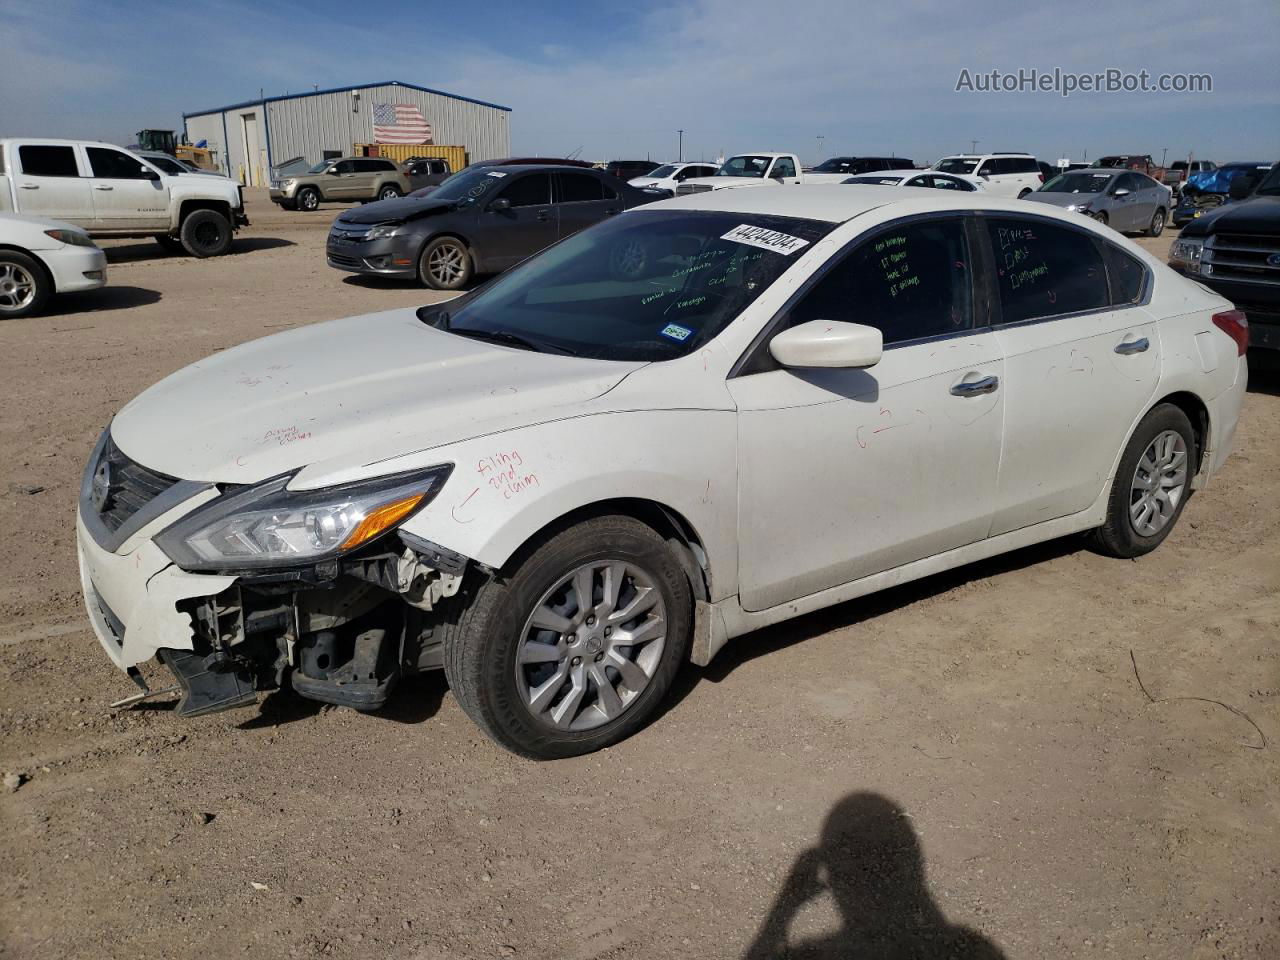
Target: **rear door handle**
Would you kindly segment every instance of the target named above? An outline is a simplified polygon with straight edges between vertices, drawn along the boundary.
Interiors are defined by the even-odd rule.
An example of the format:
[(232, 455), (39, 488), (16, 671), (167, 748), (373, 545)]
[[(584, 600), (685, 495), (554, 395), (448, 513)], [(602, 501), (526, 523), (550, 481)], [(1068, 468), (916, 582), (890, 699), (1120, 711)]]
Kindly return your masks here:
[(113, 190), (113, 187), (109, 185), (95, 185), (94, 189), (100, 191), (109, 191)]
[(39, 184), (23, 183), (20, 188), (27, 190), (35, 190), (39, 189)]
[(998, 377), (992, 375), (973, 381), (962, 381), (955, 384), (950, 388), (950, 393), (955, 396), (968, 397), (994, 393), (998, 388), (999, 382)]
[(1123, 355), (1129, 355), (1144, 352), (1150, 348), (1149, 339), (1144, 337), (1133, 341), (1126, 341), (1119, 344), (1113, 349), (1115, 353)]

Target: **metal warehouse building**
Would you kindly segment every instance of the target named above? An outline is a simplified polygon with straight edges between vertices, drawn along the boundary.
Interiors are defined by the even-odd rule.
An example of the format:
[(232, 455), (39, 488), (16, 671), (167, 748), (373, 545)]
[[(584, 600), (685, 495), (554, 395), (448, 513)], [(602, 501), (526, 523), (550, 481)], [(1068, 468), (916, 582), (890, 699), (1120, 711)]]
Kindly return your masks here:
[(470, 161), (510, 155), (509, 108), (412, 84), (391, 81), (266, 98), (183, 114), (184, 129), (191, 143), (206, 141), (222, 171), (248, 185), (266, 185), (273, 166), (299, 156), (314, 164), (327, 157), (350, 155), (356, 143), (374, 143), (373, 119), (377, 105), (413, 105), (431, 126), (434, 144), (464, 146)]

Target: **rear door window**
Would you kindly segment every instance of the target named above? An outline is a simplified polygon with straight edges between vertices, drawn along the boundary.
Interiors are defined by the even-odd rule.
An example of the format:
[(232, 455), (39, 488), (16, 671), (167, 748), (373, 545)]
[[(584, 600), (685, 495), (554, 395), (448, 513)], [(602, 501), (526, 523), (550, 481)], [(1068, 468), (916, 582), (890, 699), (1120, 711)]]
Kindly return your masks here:
[(565, 203), (599, 201), (604, 199), (603, 182), (589, 174), (563, 173), (559, 173), (560, 192), (560, 202)]
[(19, 160), (23, 173), (32, 176), (61, 177), (78, 177), (79, 173), (74, 148), (68, 145), (35, 145), (29, 144), (19, 146)]
[(1003, 324), (1008, 324), (1103, 308), (1110, 303), (1106, 271), (1095, 241), (1085, 233), (1037, 219), (983, 218), (988, 230), (995, 260), (996, 280)]

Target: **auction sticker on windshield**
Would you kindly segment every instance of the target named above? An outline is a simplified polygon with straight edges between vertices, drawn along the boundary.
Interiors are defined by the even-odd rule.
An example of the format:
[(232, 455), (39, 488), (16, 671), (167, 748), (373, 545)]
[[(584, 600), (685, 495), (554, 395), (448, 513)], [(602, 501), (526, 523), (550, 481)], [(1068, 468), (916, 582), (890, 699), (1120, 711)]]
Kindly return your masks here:
[(662, 335), (678, 341), (683, 341), (689, 337), (693, 330), (673, 323), (667, 325), (661, 332)]
[(808, 245), (809, 241), (804, 239), (762, 227), (742, 224), (722, 235), (721, 239), (749, 245), (779, 253), (788, 256)]

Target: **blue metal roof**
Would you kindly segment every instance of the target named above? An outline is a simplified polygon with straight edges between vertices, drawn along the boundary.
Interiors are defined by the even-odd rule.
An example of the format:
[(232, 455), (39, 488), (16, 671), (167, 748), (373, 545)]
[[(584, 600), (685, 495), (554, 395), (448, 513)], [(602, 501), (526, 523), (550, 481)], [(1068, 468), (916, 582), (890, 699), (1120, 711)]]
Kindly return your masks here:
[(349, 86), (345, 86), (300, 93), (258, 98), (211, 109), (185, 112), (181, 115), (184, 121), (188, 118), (213, 114), (269, 103), (322, 95), (374, 88), (384, 86), (400, 86), (419, 91), (438, 95), (504, 111), (511, 112), (512, 108), (419, 85), (397, 81), (386, 81)]

